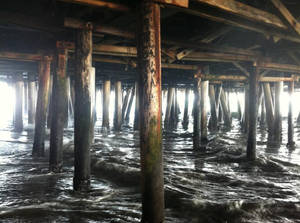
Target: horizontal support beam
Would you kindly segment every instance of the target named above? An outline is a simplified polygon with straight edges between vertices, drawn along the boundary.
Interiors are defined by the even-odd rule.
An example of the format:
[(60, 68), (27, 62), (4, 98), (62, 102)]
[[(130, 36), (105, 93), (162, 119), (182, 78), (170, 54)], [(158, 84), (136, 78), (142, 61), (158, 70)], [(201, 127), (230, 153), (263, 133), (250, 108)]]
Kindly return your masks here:
[(20, 61), (37, 61), (41, 60), (42, 56), (41, 54), (36, 54), (22, 53), (6, 52), (0, 52), (0, 58), (3, 59), (13, 60)]
[(227, 1), (221, 0), (195, 0), (196, 2), (204, 4), (215, 7), (221, 10), (232, 14), (237, 15), (256, 22), (259, 22), (279, 28), (287, 29), (286, 25), (280, 20), (277, 16), (270, 13), (253, 7), (235, 0), (225, 0)]
[(121, 11), (125, 12), (130, 11), (130, 8), (125, 5), (105, 1), (97, 0), (59, 0), (61, 1), (69, 3), (85, 5), (90, 6), (96, 7), (107, 8), (112, 10)]
[[(248, 81), (248, 78), (244, 76), (230, 75), (214, 75), (208, 74), (210, 75), (202, 75), (202, 79), (204, 80), (215, 81), (222, 81), (237, 82), (241, 82)], [(259, 82), (276, 82), (283, 81), (288, 82), (295, 81), (298, 79), (294, 77), (260, 77), (259, 80)]]
[(282, 72), (297, 73), (299, 74), (300, 72), (300, 66), (288, 64), (281, 64), (269, 62), (258, 62), (260, 63), (254, 62), (254, 66), (257, 67), (267, 70), (282, 71)]
[(250, 21), (244, 21), (238, 18), (231, 17), (227, 18), (223, 17), (225, 16), (218, 13), (211, 13), (206, 11), (203, 7), (199, 7), (199, 4), (195, 5), (194, 3), (192, 7), (191, 6), (192, 1), (190, 4), (190, 8), (186, 9), (187, 8), (178, 8), (177, 6), (177, 9), (185, 13), (205, 18), (212, 21), (221, 23), (247, 30), (257, 32), (262, 34), (266, 36), (270, 36), (279, 38), (295, 42), (300, 43), (300, 37), (296, 35), (294, 35), (284, 29), (277, 29), (269, 27), (267, 27), (261, 24), (254, 23)]
[(175, 6), (187, 8), (188, 6), (189, 0), (154, 0), (154, 2), (162, 4), (170, 5), (174, 5)]

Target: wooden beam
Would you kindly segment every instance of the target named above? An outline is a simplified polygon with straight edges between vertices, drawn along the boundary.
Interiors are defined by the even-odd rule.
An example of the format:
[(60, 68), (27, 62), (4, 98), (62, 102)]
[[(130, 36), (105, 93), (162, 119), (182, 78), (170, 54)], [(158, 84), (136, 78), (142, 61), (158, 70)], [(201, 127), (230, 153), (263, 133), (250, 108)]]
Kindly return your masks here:
[(244, 55), (239, 55), (220, 53), (202, 52), (196, 52), (192, 53), (188, 56), (182, 59), (182, 60), (189, 61), (205, 61), (210, 62), (208, 61), (215, 62), (227, 62), (246, 61), (253, 61), (253, 62), (257, 60), (257, 57)]
[(268, 62), (258, 62), (260, 63), (254, 62), (254, 66), (257, 67), (267, 70), (281, 71), (285, 72), (294, 73), (300, 73), (300, 66), (288, 64), (280, 64)]
[(280, 0), (271, 0), (271, 1), (275, 7), (279, 10), (282, 15), (294, 30), (300, 35), (300, 24), (289, 11), (285, 6)]
[(286, 29), (287, 27), (286, 26), (277, 16), (270, 13), (253, 7), (242, 3), (235, 0), (196, 0), (197, 2), (212, 6), (232, 14), (237, 15), (256, 22), (261, 22), (275, 27), (280, 28)]
[(42, 55), (40, 54), (36, 54), (22, 53), (6, 52), (0, 52), (0, 58), (3, 59), (13, 60), (22, 61), (40, 61), (42, 59)]
[(190, 1), (190, 6), (188, 9), (184, 8), (176, 8), (179, 10), (185, 13), (193, 15), (198, 16), (217, 22), (244, 29), (260, 33), (266, 36), (272, 36), (277, 37), (291, 41), (295, 42), (300, 43), (300, 39), (299, 37), (288, 32), (282, 32), (281, 30), (277, 29), (273, 29), (269, 27), (264, 26), (264, 25), (246, 21), (232, 17), (226, 18), (218, 13), (214, 13), (214, 14), (208, 12), (202, 7), (191, 7), (191, 3)]
[(109, 2), (98, 0), (59, 0), (61, 1), (76, 4), (85, 5), (89, 6), (98, 7), (107, 8), (113, 10), (125, 12), (130, 11), (130, 8), (125, 5)]
[(247, 70), (246, 68), (245, 68), (237, 62), (233, 62), (233, 65), (239, 69), (239, 70), (243, 72), (243, 74), (247, 76), (248, 78), (250, 75), (250, 74)]
[[(231, 27), (226, 26), (226, 27), (221, 28), (216, 30), (216, 31), (209, 34), (205, 37), (198, 41), (196, 42), (209, 43), (221, 36), (225, 34), (231, 30)], [(176, 54), (176, 58), (179, 60), (180, 60), (184, 57), (188, 55), (192, 52), (194, 51), (194, 49), (188, 48), (186, 49), (185, 49)], [(190, 39), (193, 41), (193, 38)]]
[[(226, 81), (233, 82), (235, 81), (240, 82), (247, 81), (248, 79), (248, 78), (244, 76), (230, 75), (215, 75), (209, 74), (207, 75), (203, 75), (202, 78), (203, 80), (216, 81)], [(259, 77), (259, 81), (262, 82), (277, 82), (281, 81), (290, 82), (295, 81), (295, 77)]]
[(154, 2), (162, 4), (171, 5), (177, 6), (180, 7), (188, 8), (188, 6), (189, 0), (154, 0)]

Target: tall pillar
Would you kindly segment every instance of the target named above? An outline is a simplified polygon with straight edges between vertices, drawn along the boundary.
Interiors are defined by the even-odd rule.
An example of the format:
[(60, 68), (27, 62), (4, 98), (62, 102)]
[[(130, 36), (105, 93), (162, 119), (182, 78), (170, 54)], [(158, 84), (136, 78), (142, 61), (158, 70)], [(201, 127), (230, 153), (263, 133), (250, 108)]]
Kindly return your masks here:
[(248, 132), (249, 122), (249, 86), (250, 85), (246, 84), (244, 90), (244, 96), (245, 100), (244, 101), (244, 112), (242, 125), (242, 129), (244, 133), (247, 133)]
[(165, 128), (169, 126), (171, 119), (171, 111), (173, 103), (174, 99), (173, 101), (174, 96), (175, 88), (171, 87), (168, 88), (167, 99), (167, 103), (165, 117), (164, 124)]
[(160, 7), (152, 1), (146, 0), (141, 0), (138, 12), (138, 20), (137, 38), (139, 78), (140, 106), (140, 134), (141, 156), (141, 174), (142, 178), (141, 182), (142, 192), (142, 222), (147, 223), (153, 223), (164, 222), (164, 194), (162, 148), (161, 117), (161, 57), (160, 53), (161, 49), (160, 32)]
[(257, 125), (256, 127), (257, 121), (257, 114), (258, 88), (259, 70), (257, 67), (254, 72), (250, 75), (249, 80), (249, 115), (248, 130), (247, 151), (247, 159), (250, 160), (255, 160), (256, 158), (256, 131)]
[(201, 142), (203, 143), (207, 143), (208, 140), (207, 135), (207, 109), (208, 103), (207, 101), (208, 97), (208, 93), (209, 81), (202, 81), (201, 86), (201, 99), (200, 103), (201, 111)]
[(274, 125), (274, 138), (275, 142), (280, 142), (282, 138), (282, 118), (280, 108), (280, 97), (282, 92), (283, 86), (283, 82), (281, 81), (275, 83), (275, 113), (274, 118), (275, 116)]
[(216, 88), (216, 111), (218, 119), (218, 122), (222, 122), (223, 120), (223, 112), (222, 110), (220, 101), (222, 89), (222, 85), (218, 85)]
[(294, 93), (294, 81), (290, 82), (289, 83), (288, 89), (289, 93), (289, 103), (288, 120), (288, 141), (287, 146), (290, 147), (294, 147), (295, 145), (294, 138), (294, 134), (293, 117), (293, 102), (292, 98)]
[(53, 100), (52, 96), (53, 97), (52, 93), (53, 83), (53, 75), (50, 75), (49, 94), (48, 92), (48, 104), (47, 109), (48, 107), (47, 116), (47, 122), (46, 124), (48, 129), (50, 129), (51, 125), (51, 123), (53, 111), (52, 112), (53, 106)]
[(261, 127), (265, 127), (266, 118), (265, 105), (265, 98), (263, 93), (261, 104), (261, 110), (260, 121), (260, 125)]
[(36, 111), (35, 121), (34, 140), (32, 154), (35, 157), (39, 157), (44, 156), (44, 146), (45, 134), (47, 111), (49, 94), (50, 76), (50, 68), (51, 60), (49, 56), (43, 56), (39, 64), (39, 83), (37, 100)]
[(241, 103), (239, 99), (239, 94), (240, 93), (236, 92), (237, 103), (238, 115), (238, 120), (241, 121), (243, 116), (242, 113)]
[(195, 75), (194, 86), (194, 95), (193, 114), (193, 118), (194, 116), (193, 125), (193, 147), (194, 149), (198, 149), (200, 146), (200, 105), (201, 87), (201, 78), (200, 73), (198, 73)]
[(134, 130), (139, 130), (140, 128), (140, 111), (139, 100), (140, 96), (139, 89), (139, 84), (136, 80), (135, 85), (135, 107), (134, 124)]
[(133, 102), (135, 92), (135, 88), (133, 86), (131, 89), (131, 93), (129, 102), (126, 113), (125, 118), (125, 122), (127, 123), (129, 122), (131, 110)]
[(186, 128), (187, 128), (189, 121), (189, 115), (188, 111), (189, 105), (189, 99), (190, 89), (187, 87), (185, 90), (185, 103), (184, 112), (183, 123), (182, 123), (185, 129)]
[(175, 116), (174, 121), (177, 123), (179, 119), (180, 110), (178, 102), (178, 88), (175, 88), (174, 103), (175, 112)]
[(91, 82), (93, 69), (92, 66), (92, 26), (90, 23), (86, 23), (82, 29), (77, 30), (75, 45), (75, 62), (76, 66), (75, 75), (75, 111), (74, 142), (75, 146), (74, 153), (75, 157), (74, 164), (74, 170), (73, 187), (75, 191), (81, 191), (88, 190), (90, 185), (90, 155), (91, 135), (92, 121), (93, 123), (92, 114), (92, 95)]
[(18, 132), (22, 132), (23, 130), (23, 88), (24, 86), (22, 74), (16, 74), (15, 89), (15, 102), (14, 121), (14, 130)]
[(54, 72), (53, 77), (52, 102), (52, 106), (53, 116), (51, 120), (50, 145), (49, 164), (49, 170), (55, 172), (60, 172), (62, 167), (63, 159), (63, 131), (67, 116), (66, 108), (68, 104), (68, 84), (66, 72), (67, 62), (67, 50), (63, 49), (58, 49), (57, 55), (56, 72)]
[(217, 114), (216, 101), (215, 90), (214, 85), (209, 84), (209, 92), (210, 106), (210, 110), (211, 114), (209, 122), (209, 126), (211, 130), (217, 130), (218, 126)]
[(32, 124), (34, 123), (35, 115), (35, 91), (36, 89), (34, 77), (32, 74), (29, 74), (28, 79), (28, 124)]
[(28, 113), (28, 82), (24, 82), (24, 112), (27, 113)]
[(274, 118), (274, 111), (272, 95), (270, 85), (269, 83), (265, 83), (263, 84), (264, 92), (265, 107), (266, 111), (266, 117), (268, 129), (269, 134), (271, 134), (271, 136), (273, 132)]
[(129, 98), (131, 94), (131, 90), (133, 89), (129, 88), (129, 90), (128, 88), (122, 105), (122, 121), (126, 120), (125, 119), (126, 111), (128, 106), (129, 100), (131, 98)]
[(102, 127), (109, 129), (109, 116), (110, 98), (111, 84), (110, 80), (105, 80), (103, 84), (103, 111), (102, 116), (103, 114), (102, 123)]
[(116, 81), (115, 84), (115, 103), (114, 120), (114, 129), (117, 131), (121, 130), (122, 120), (122, 92), (121, 81)]
[(230, 127), (231, 127), (231, 115), (229, 109), (228, 111), (227, 103), (224, 90), (222, 88), (221, 93), (221, 99), (220, 97), (222, 108), (224, 118), (224, 122), (225, 126)]

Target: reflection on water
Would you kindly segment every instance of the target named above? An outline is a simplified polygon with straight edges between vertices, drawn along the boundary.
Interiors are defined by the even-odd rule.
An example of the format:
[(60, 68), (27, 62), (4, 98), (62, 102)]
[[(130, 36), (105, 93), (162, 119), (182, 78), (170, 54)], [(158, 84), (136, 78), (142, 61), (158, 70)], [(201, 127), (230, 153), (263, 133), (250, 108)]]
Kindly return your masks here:
[[(267, 135), (264, 130), (258, 129), (257, 145), (258, 159), (254, 162), (247, 162), (244, 157), (246, 140), (244, 135), (240, 131), (238, 123), (234, 121), (232, 130), (225, 132), (219, 132), (217, 137), (212, 137), (205, 152), (192, 150), (192, 134), (190, 130), (184, 131), (179, 123), (179, 129), (164, 132), (164, 165), (166, 208), (166, 222), (300, 222), (300, 154), (299, 146), (292, 150), (286, 149), (286, 120), (283, 121), (283, 141), (281, 146), (276, 148), (267, 147)], [(70, 128), (65, 133), (64, 164), (64, 172), (60, 174), (48, 173), (48, 157), (37, 159), (31, 158), (32, 134), (32, 127), (28, 126), (26, 130), (19, 134), (12, 133), (11, 128), (2, 128), (0, 132), (0, 216), (1, 222), (113, 222), (139, 222), (141, 217), (141, 203), (139, 183), (139, 135), (129, 127), (124, 127), (123, 131), (118, 133), (111, 131), (102, 135), (100, 127), (96, 127), (95, 142), (92, 148), (92, 191), (87, 194), (77, 194), (72, 191), (73, 163), (73, 132)], [(296, 126), (295, 133), (296, 144), (300, 145), (299, 139), (300, 129)]]

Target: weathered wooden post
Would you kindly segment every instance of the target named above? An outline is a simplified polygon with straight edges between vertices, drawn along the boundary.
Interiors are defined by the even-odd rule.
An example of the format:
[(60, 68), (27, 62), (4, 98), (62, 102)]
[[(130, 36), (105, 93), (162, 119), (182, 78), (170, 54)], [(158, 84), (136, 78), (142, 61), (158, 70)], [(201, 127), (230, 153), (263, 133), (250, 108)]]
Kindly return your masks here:
[(24, 82), (26, 81), (22, 82), (24, 83), (24, 112), (28, 114), (28, 81)]
[(200, 103), (201, 111), (201, 143), (207, 143), (208, 140), (207, 135), (207, 107), (208, 101), (207, 103), (208, 95), (208, 91), (209, 81), (202, 81), (201, 86), (201, 99)]
[(216, 101), (215, 90), (214, 85), (210, 84), (209, 87), (209, 92), (210, 106), (211, 114), (209, 122), (209, 128), (214, 131), (217, 130), (218, 126), (217, 113)]
[(50, 145), (50, 151), (49, 158), (50, 156), (49, 165), (49, 170), (55, 172), (60, 172), (62, 167), (63, 159), (63, 131), (64, 127), (67, 117), (67, 113), (66, 109), (68, 104), (68, 84), (66, 72), (67, 64), (67, 50), (60, 47), (57, 51), (57, 55), (56, 70), (53, 75), (53, 87), (52, 91), (53, 97), (52, 106), (53, 115), (51, 120)]
[(17, 132), (22, 132), (23, 130), (23, 89), (24, 85), (23, 78), (22, 74), (16, 74), (15, 81), (15, 102), (14, 121), (14, 130)]
[(137, 80), (135, 83), (135, 107), (134, 124), (134, 130), (139, 130), (140, 128), (140, 114), (139, 116), (140, 110), (139, 100), (140, 96), (139, 89), (139, 84)]
[(189, 87), (186, 87), (185, 92), (185, 101), (184, 114), (183, 121), (182, 123), (184, 128), (187, 128), (189, 121), (189, 115), (188, 111), (189, 103), (189, 97), (190, 91)]
[(125, 122), (127, 123), (129, 122), (131, 110), (133, 102), (135, 92), (135, 88), (133, 86), (131, 89), (131, 93), (129, 102), (125, 117)]
[(222, 85), (217, 85), (216, 90), (216, 113), (217, 111), (218, 122), (222, 122), (223, 120), (223, 114), (222, 107), (220, 101), (222, 89)]
[(236, 92), (237, 103), (238, 113), (238, 120), (241, 121), (243, 116), (242, 112), (241, 103), (239, 99), (239, 94), (240, 93)]
[(126, 95), (123, 102), (122, 107), (122, 121), (126, 120), (125, 119), (126, 112), (128, 105), (132, 89), (130, 88), (128, 89), (127, 90)]
[(282, 138), (282, 118), (280, 108), (280, 97), (282, 92), (283, 86), (283, 82), (281, 81), (275, 83), (275, 113), (274, 118), (275, 116), (274, 125), (274, 138), (275, 142), (280, 142)]
[(122, 92), (121, 81), (116, 81), (115, 84), (115, 103), (114, 120), (114, 129), (117, 131), (121, 130), (122, 120)]
[(44, 156), (44, 143), (45, 137), (46, 119), (49, 94), (50, 76), (50, 68), (51, 58), (48, 56), (43, 56), (39, 64), (39, 82), (38, 93), (36, 109), (34, 137), (34, 140), (32, 154), (35, 157), (39, 157)]
[(162, 148), (161, 117), (161, 57), (160, 53), (161, 49), (160, 32), (160, 7), (152, 1), (147, 0), (143, 0), (139, 2), (138, 19), (137, 40), (139, 77), (140, 107), (140, 134), (141, 156), (141, 172), (142, 179), (141, 183), (142, 189), (142, 222), (147, 223), (155, 223), (164, 222), (164, 194)]
[(48, 97), (47, 114), (47, 118), (46, 125), (49, 130), (51, 126), (51, 122), (53, 113), (52, 109), (53, 107), (52, 103), (53, 105), (53, 100), (52, 96), (53, 97), (52, 93), (53, 83), (53, 75), (50, 74), (50, 78), (49, 89)]
[(103, 104), (102, 123), (102, 127), (109, 129), (109, 116), (110, 98), (111, 84), (110, 80), (106, 79), (103, 84)]
[(35, 115), (35, 91), (36, 89), (34, 76), (33, 74), (29, 74), (28, 77), (28, 122), (29, 124), (33, 124), (34, 123)]
[(263, 93), (261, 104), (261, 110), (260, 121), (260, 125), (261, 127), (265, 127), (266, 118), (265, 105), (265, 98)]
[(173, 101), (174, 96), (175, 88), (171, 87), (168, 88), (167, 99), (167, 104), (166, 108), (164, 124), (164, 125), (166, 129), (169, 125), (171, 120), (171, 111), (173, 103), (174, 99)]
[(200, 146), (200, 105), (201, 87), (201, 77), (200, 70), (198, 73), (194, 75), (195, 80), (194, 81), (194, 96), (193, 115), (194, 118), (193, 123), (193, 147), (194, 149), (198, 149)]
[(292, 100), (294, 92), (294, 81), (291, 81), (289, 84), (288, 88), (289, 94), (289, 103), (288, 120), (288, 141), (287, 146), (291, 148), (293, 148), (295, 145), (294, 138), (294, 134), (293, 117), (293, 100)]
[(271, 92), (270, 85), (269, 83), (265, 83), (263, 84), (264, 92), (264, 97), (266, 113), (266, 117), (268, 130), (269, 135), (271, 135), (273, 134), (274, 118), (274, 112), (273, 101)]
[(258, 103), (257, 105), (258, 97), (258, 88), (259, 70), (257, 67), (254, 72), (250, 75), (249, 80), (249, 113), (248, 130), (247, 151), (247, 159), (250, 160), (255, 160), (256, 158), (256, 134), (257, 114), (257, 109)]
[(242, 129), (243, 133), (247, 133), (248, 132), (249, 124), (249, 85), (247, 84), (245, 84), (244, 91), (244, 112), (242, 124)]
[(174, 103), (175, 112), (173, 113), (175, 114), (174, 121), (177, 123), (179, 119), (180, 110), (178, 102), (178, 88), (175, 88)]
[(227, 104), (227, 103), (224, 90), (222, 88), (221, 93), (221, 97), (220, 99), (222, 107), (223, 114), (224, 118), (224, 122), (225, 126), (230, 127), (231, 127), (231, 115), (228, 109)]
[(75, 78), (75, 112), (74, 141), (75, 147), (74, 152), (75, 156), (74, 165), (75, 166), (74, 170), (73, 187), (75, 191), (81, 191), (88, 190), (90, 185), (90, 155), (91, 135), (92, 121), (93, 123), (92, 114), (92, 105), (91, 78), (93, 70), (92, 65), (92, 26), (90, 23), (86, 23), (82, 29), (78, 29), (77, 32), (75, 46), (75, 59), (76, 63)]

